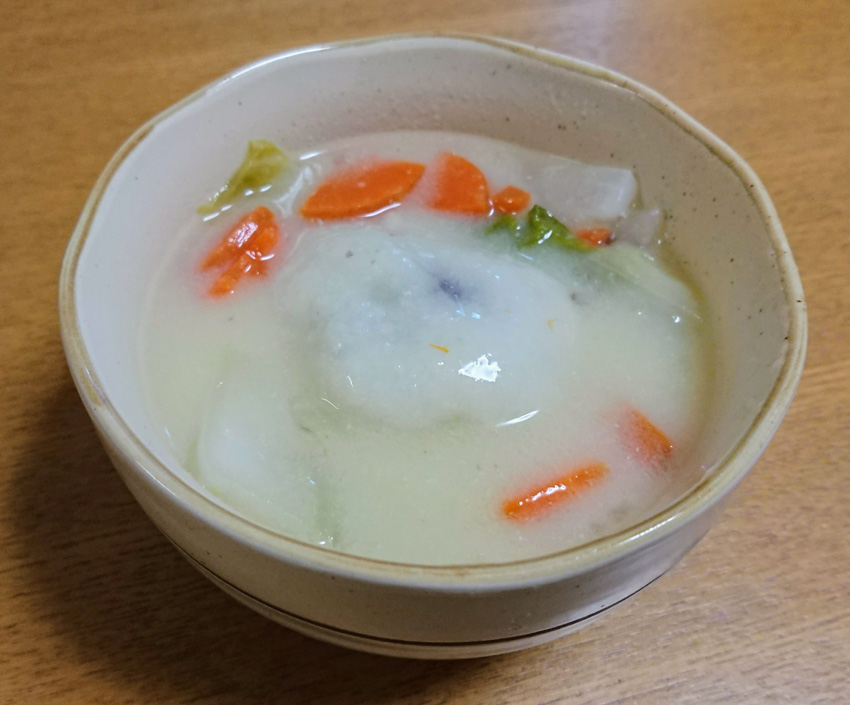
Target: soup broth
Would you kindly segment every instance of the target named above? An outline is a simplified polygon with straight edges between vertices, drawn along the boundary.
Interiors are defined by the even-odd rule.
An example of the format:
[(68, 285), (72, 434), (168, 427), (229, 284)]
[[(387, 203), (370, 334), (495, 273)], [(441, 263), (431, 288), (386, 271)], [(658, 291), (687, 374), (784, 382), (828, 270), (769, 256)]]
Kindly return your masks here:
[[(695, 482), (699, 472), (683, 463), (699, 430), (710, 360), (700, 300), (670, 260), (659, 211), (641, 202), (636, 178), (629, 170), (588, 165), (476, 136), (426, 132), (364, 135), (304, 152), (268, 190), (256, 192), (205, 219), (194, 216), (177, 233), (152, 286), (139, 340), (153, 414), (187, 468), (207, 491), (245, 517), (297, 540), (371, 558), (431, 565), (498, 563), (561, 551), (628, 527), (658, 511)], [(200, 269), (206, 255), (245, 212), (266, 206), (281, 234), (261, 266), (224, 296), (210, 295), (214, 274)], [(385, 207), (349, 216), (313, 217), (311, 196), (336, 175), (404, 160), (412, 186)], [(486, 212), (472, 212), (444, 182), (459, 155), (486, 178)], [(492, 212), (505, 185), (530, 199)]]

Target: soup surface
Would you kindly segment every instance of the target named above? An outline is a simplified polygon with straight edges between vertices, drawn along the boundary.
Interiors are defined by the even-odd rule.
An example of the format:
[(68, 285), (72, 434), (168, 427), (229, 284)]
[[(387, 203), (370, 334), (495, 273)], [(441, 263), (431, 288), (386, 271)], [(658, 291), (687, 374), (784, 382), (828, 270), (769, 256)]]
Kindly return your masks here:
[[(154, 281), (139, 335), (152, 412), (183, 464), (204, 489), (249, 519), (295, 539), (362, 556), (429, 565), (497, 563), (564, 550), (630, 526), (662, 508), (695, 482), (698, 473), (683, 462), (698, 430), (706, 396), (707, 342), (698, 297), (679, 274), (664, 246), (662, 214), (640, 201), (637, 179), (629, 170), (587, 165), (480, 137), (446, 133), (402, 132), (360, 136), (295, 156), (281, 175), (205, 218), (196, 215), (179, 229)], [(258, 245), (242, 275), (228, 278), (232, 263), (214, 261), (234, 226), (270, 235), (265, 249)]]

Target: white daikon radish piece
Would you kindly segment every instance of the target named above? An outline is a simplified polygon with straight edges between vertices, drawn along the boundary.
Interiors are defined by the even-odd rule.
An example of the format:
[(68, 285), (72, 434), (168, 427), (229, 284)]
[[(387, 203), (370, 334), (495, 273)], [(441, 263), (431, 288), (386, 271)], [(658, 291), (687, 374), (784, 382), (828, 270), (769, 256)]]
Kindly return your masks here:
[(664, 215), (660, 208), (654, 207), (640, 208), (631, 209), (624, 218), (618, 221), (613, 228), (614, 239), (625, 243), (629, 243), (641, 248), (646, 248), (660, 237), (664, 221)]
[(261, 523), (299, 537), (319, 540), (316, 512), (318, 503), (315, 473), (304, 467), (303, 453), (310, 435), (296, 425), (290, 413), (287, 400), (290, 393), (279, 381), (280, 375), (270, 374), (245, 361), (233, 364), (211, 396), (209, 406), (196, 445), (197, 476), (208, 489), (239, 509), (250, 507), (250, 514)]
[(574, 228), (590, 224), (609, 222), (625, 216), (637, 195), (638, 188), (636, 179), (630, 170), (614, 167), (588, 165), (569, 160), (545, 168), (542, 177), (543, 205), (567, 225)]

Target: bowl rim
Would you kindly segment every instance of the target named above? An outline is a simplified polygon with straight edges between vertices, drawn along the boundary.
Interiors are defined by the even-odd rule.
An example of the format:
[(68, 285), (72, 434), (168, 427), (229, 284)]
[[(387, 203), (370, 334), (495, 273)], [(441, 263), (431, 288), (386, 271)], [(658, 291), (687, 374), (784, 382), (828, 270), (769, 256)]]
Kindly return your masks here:
[[(746, 475), (776, 431), (794, 395), (803, 368), (807, 336), (806, 306), (799, 274), (777, 214), (764, 186), (749, 165), (728, 145), (660, 94), (633, 79), (583, 60), (509, 40), (473, 34), (432, 32), (388, 35), (300, 47), (267, 56), (233, 70), (165, 109), (137, 129), (114, 154), (92, 188), (67, 246), (59, 278), (59, 311), (61, 336), (72, 377), (93, 421), (145, 480), (197, 518), (243, 544), (247, 544), (269, 556), (305, 567), (372, 582), (458, 591), (494, 589), (509, 584), (517, 586), (564, 577), (603, 564), (661, 540), (721, 500)], [(501, 563), (437, 566), (388, 561), (347, 554), (300, 541), (260, 525), (209, 498), (174, 473), (147, 448), (113, 406), (97, 376), (83, 339), (76, 308), (75, 284), (79, 260), (103, 196), (117, 170), (158, 124), (243, 74), (302, 55), (387, 45), (429, 46), (441, 42), (459, 46), (481, 45), (528, 58), (628, 90), (704, 145), (739, 177), (765, 223), (782, 281), (788, 315), (788, 341), (781, 370), (760, 411), (740, 438), (694, 487), (665, 509), (626, 529), (556, 553)]]

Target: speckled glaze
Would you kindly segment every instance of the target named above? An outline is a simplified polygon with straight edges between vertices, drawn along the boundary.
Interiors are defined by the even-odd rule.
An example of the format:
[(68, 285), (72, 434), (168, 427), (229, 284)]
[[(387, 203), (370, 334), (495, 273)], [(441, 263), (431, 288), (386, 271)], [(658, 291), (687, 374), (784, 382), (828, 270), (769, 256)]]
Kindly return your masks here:
[[(801, 284), (777, 216), (761, 183), (737, 154), (666, 100), (629, 79), (573, 59), (496, 39), (440, 36), (400, 36), (296, 50), (241, 68), (159, 115), (130, 138), (106, 168), (86, 204), (67, 251), (60, 280), (60, 313), (65, 350), (76, 385), (109, 455), (131, 492), (161, 531), (213, 582), (251, 608), (298, 631), (341, 645), (377, 653), (424, 658), (458, 658), (500, 653), (541, 643), (577, 629), (635, 593), (671, 568), (708, 530), (730, 492), (762, 453), (790, 404), (804, 361), (806, 322)], [(687, 462), (706, 469), (704, 480), (670, 507), (629, 530), (568, 551), (514, 563), (453, 567), (410, 566), (358, 558), (293, 541), (241, 518), (204, 491), (180, 465), (148, 414), (134, 345), (146, 286), (164, 244), (241, 158), (246, 139), (262, 136), (292, 150), (363, 132), (396, 128), (472, 132), (588, 161), (636, 168), (645, 198), (667, 210), (672, 248), (705, 296), (716, 343), (712, 401), (701, 439)]]

